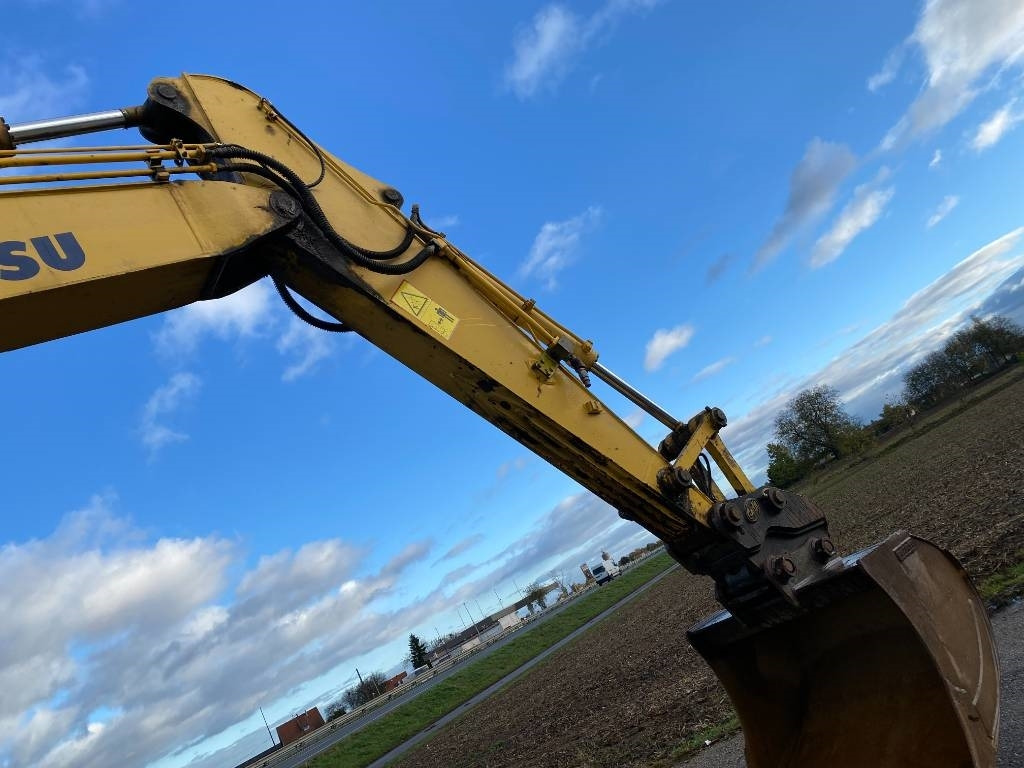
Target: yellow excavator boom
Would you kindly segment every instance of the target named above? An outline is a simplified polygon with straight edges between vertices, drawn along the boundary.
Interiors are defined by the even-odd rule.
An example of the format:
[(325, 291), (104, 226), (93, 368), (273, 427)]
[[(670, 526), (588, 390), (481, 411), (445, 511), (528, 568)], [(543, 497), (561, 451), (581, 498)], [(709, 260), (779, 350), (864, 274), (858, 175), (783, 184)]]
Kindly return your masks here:
[[(719, 436), (728, 419), (718, 408), (705, 408), (687, 421), (673, 417), (603, 366), (593, 343), (570, 331), (483, 268), (423, 221), (416, 206), (406, 216), (400, 192), (348, 165), (318, 146), (265, 99), (238, 84), (205, 75), (154, 79), (144, 104), (120, 110), (12, 126), (0, 123), (0, 209), (5, 228), (0, 243), (0, 352), (230, 294), (269, 274), (290, 310), (324, 331), (358, 332), (666, 542), (669, 552), (690, 571), (711, 576), (724, 611), (688, 633), (726, 686), (743, 722), (751, 768), (802, 765), (994, 766), (998, 711), (998, 668), (986, 612), (964, 572), (948, 554), (903, 532), (856, 556), (839, 556), (821, 511), (800, 495), (752, 485)], [(667, 437), (654, 449), (592, 392), (592, 379), (599, 379), (666, 426)], [(138, 127), (146, 144), (34, 150), (32, 142), (119, 127)], [(295, 293), (336, 319), (329, 322), (308, 314)], [(712, 461), (730, 488), (724, 492), (713, 478)]]

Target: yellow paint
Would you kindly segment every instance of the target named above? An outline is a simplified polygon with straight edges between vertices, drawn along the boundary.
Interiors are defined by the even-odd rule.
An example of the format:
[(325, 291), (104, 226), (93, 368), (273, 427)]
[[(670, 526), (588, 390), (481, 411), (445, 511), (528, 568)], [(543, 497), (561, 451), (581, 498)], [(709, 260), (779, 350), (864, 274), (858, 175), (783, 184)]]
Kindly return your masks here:
[(459, 319), (447, 311), (408, 282), (403, 280), (402, 284), (392, 297), (392, 302), (411, 315), (445, 339), (450, 339)]

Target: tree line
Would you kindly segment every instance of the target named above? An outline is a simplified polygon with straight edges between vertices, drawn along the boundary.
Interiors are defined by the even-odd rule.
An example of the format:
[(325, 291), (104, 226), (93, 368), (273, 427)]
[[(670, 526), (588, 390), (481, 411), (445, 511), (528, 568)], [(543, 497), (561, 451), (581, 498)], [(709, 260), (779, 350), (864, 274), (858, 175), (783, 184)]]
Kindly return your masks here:
[(878, 438), (913, 421), (918, 413), (934, 407), (958, 395), (965, 387), (1024, 358), (1024, 328), (1004, 317), (996, 316), (988, 319), (972, 318), (971, 323), (955, 332), (941, 348), (931, 353), (903, 375), (904, 389), (898, 397), (884, 405), (878, 418), (866, 425), (845, 411), (835, 388), (825, 385), (804, 390), (791, 400), (776, 417), (774, 425), (774, 441), (767, 445), (769, 484), (779, 487), (788, 487), (825, 463), (861, 454)]

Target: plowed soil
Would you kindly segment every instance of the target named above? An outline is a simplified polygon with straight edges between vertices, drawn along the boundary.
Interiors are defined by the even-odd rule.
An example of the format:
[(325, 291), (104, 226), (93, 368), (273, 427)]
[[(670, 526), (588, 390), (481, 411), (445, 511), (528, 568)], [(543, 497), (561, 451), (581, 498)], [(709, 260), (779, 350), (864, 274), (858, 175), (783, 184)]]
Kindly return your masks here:
[[(710, 581), (678, 570), (584, 636), (473, 710), (400, 762), (404, 768), (450, 768), (466, 766), (663, 766), (675, 763), (678, 745), (731, 714), (728, 698), (707, 666), (684, 640), (686, 628), (716, 610)], [(1018, 559), (1024, 544), (1024, 378), (1015, 371), (985, 387), (991, 396), (958, 403), (914, 426), (912, 439), (900, 435), (873, 459), (828, 472), (803, 490), (825, 511), (840, 551), (853, 552), (903, 528), (934, 541), (956, 553), (976, 581)]]

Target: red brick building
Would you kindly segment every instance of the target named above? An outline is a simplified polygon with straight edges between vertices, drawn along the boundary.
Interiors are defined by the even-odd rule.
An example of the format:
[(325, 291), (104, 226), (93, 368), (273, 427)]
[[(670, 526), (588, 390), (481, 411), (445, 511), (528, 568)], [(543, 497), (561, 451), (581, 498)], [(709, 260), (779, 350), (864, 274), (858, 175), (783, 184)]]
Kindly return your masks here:
[(280, 744), (284, 746), (293, 742), (322, 726), (325, 722), (318, 708), (314, 707), (306, 712), (300, 714), (280, 725), (276, 729)]
[(403, 671), (385, 682), (385, 692), (389, 692), (403, 683), (408, 673)]

